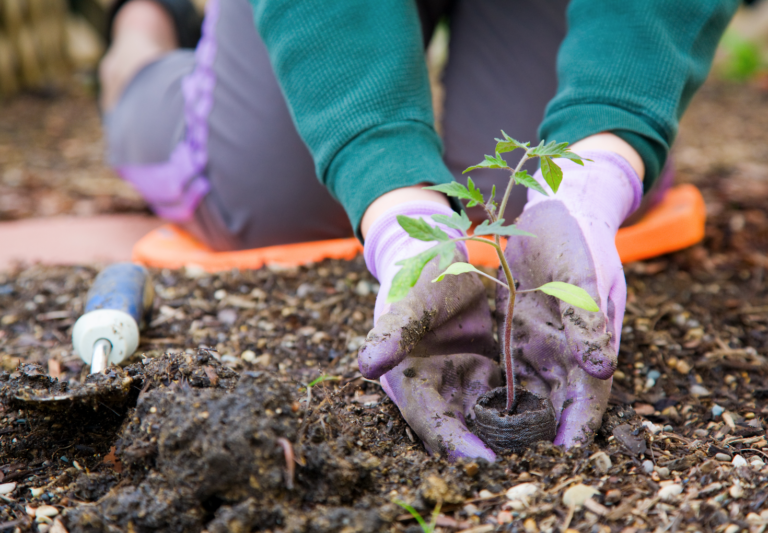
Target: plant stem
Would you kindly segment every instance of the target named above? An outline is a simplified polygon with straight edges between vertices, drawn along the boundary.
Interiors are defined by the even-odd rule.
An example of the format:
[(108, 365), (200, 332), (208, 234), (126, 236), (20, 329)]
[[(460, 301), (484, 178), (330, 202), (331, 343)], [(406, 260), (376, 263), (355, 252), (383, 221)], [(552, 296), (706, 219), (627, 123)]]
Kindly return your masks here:
[(526, 152), (518, 163), (516, 167), (512, 173), (510, 177), (508, 185), (498, 211), (498, 215), (499, 219), (504, 217), (506, 207), (511, 193), (512, 187), (514, 183), (514, 175), (521, 170), (522, 167), (525, 162), (531, 158), (528, 155), (528, 149), (526, 149)]
[(501, 251), (499, 235), (495, 236), (497, 243), (497, 253), (503, 271), (508, 282), (509, 296), (507, 311), (504, 322), (502, 336), (502, 348), (504, 359), (506, 373), (507, 397), (506, 408), (508, 412), (511, 412), (515, 404), (515, 391), (514, 362), (512, 350), (512, 324), (516, 295), (516, 291), (512, 274), (507, 261), (504, 255)]
[[(502, 332), (502, 345), (506, 374), (507, 397), (506, 410), (511, 413), (515, 405), (515, 387), (514, 364), (512, 349), (512, 335), (514, 308), (516, 299), (515, 282), (507, 261), (501, 249), (500, 237), (495, 234), (496, 251), (509, 288), (509, 299)], [(504, 217), (507, 204), (513, 187), (515, 175), (529, 158), (527, 148), (526, 152), (520, 160), (511, 175), (501, 204), (498, 211), (498, 218)]]

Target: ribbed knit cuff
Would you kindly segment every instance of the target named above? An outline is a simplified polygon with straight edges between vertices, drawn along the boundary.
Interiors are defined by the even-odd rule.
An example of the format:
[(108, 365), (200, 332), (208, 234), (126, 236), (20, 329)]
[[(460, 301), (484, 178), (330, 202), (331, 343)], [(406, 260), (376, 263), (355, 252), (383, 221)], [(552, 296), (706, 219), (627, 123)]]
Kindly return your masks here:
[[(400, 188), (417, 185), (421, 183), (432, 184), (448, 183), (453, 181), (452, 175), (443, 162), (441, 153), (442, 145), (433, 129), (418, 121), (403, 121), (367, 130), (343, 148), (334, 159), (329, 169), (326, 183), (346, 210), (357, 236), (362, 240), (360, 232), (360, 222), (365, 211), (372, 202), (385, 193)], [(457, 212), (462, 209), (458, 202), (452, 201), (452, 206)]]
[(604, 104), (581, 104), (560, 108), (553, 111), (548, 110), (539, 132), (540, 137), (548, 142), (553, 141), (574, 143), (592, 135), (605, 132), (611, 132), (629, 143), (640, 154), (645, 166), (645, 175), (643, 181), (644, 192), (648, 191), (658, 176), (669, 152), (669, 146), (650, 121), (621, 108)]

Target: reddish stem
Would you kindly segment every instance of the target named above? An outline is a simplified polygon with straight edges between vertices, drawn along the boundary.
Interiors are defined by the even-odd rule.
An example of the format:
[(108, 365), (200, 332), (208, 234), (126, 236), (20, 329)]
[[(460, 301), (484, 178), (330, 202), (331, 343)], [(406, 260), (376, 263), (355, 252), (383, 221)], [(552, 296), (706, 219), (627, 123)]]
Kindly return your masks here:
[(506, 313), (502, 335), (502, 348), (507, 379), (507, 399), (506, 406), (507, 412), (511, 412), (515, 405), (514, 360), (512, 350), (512, 334), (514, 309), (516, 298), (516, 293), (515, 282), (508, 264), (501, 249), (498, 235), (496, 235), (496, 248), (502, 270), (506, 279), (509, 290), (508, 308)]
[[(515, 406), (515, 387), (514, 364), (512, 345), (513, 315), (516, 296), (514, 290), (510, 290), (509, 301), (503, 329), (503, 341), (502, 345), (506, 374), (507, 396), (506, 409), (510, 414)], [(509, 287), (513, 287), (514, 279)]]

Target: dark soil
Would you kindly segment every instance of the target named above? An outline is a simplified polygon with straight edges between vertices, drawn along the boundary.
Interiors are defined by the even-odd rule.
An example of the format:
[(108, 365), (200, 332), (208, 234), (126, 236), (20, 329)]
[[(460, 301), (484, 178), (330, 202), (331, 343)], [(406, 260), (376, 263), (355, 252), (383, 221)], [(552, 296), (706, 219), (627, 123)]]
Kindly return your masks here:
[[(0, 487), (16, 482), (14, 490), (0, 495), (0, 531), (47, 529), (30, 515), (46, 504), (58, 509), (54, 530), (91, 531), (251, 531), (289, 532), (420, 531), (413, 518), (392, 501), (410, 502), (426, 518), (439, 503), (438, 531), (561, 531), (569, 528), (584, 532), (697, 531), (735, 533), (745, 528), (757, 533), (768, 520), (768, 460), (767, 417), (768, 294), (765, 283), (768, 260), (768, 116), (768, 96), (757, 88), (711, 83), (697, 97), (684, 122), (676, 152), (679, 181), (695, 182), (704, 193), (709, 213), (706, 241), (690, 249), (626, 267), (629, 297), (610, 409), (593, 445), (567, 452), (544, 442), (491, 464), (467, 460), (452, 464), (428, 455), (377, 384), (360, 377), (355, 354), (371, 325), (376, 286), (360, 258), (350, 262), (328, 261), (301, 269), (270, 268), (205, 276), (195, 271), (153, 271), (157, 294), (154, 318), (129, 366), (102, 378), (90, 378), (70, 346), (71, 329), (97, 270), (87, 267), (60, 268), (36, 266), (0, 274), (0, 383), (5, 399), (0, 415)], [(64, 395), (93, 387), (103, 393), (62, 406), (23, 401), (51, 386)], [(582, 506), (567, 506), (580, 483), (599, 491)], [(536, 485), (525, 500), (506, 498), (505, 491), (524, 482)], [(34, 104), (45, 114), (66, 104)], [(307, 389), (306, 385), (320, 376), (333, 377)], [(31, 124), (44, 123), (30, 110)]]

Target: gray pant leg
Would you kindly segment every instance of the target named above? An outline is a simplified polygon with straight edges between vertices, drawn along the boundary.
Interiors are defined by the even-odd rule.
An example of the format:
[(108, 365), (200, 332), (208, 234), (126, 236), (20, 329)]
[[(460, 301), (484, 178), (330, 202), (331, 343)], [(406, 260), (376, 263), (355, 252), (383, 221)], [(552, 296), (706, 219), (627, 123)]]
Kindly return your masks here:
[[(349, 237), (353, 235), (346, 213), (315, 176), (313, 160), (295, 128), (271, 67), (266, 50), (254, 26), (251, 7), (247, 0), (221, 0), (219, 4), (218, 20), (213, 27), (215, 42), (213, 105), (207, 119), (207, 166), (205, 173), (211, 189), (199, 205), (191, 222), (181, 225), (215, 250), (235, 250), (315, 240)], [(175, 52), (142, 70), (129, 85), (116, 108), (105, 121), (111, 162), (115, 165), (140, 165), (164, 162), (184, 135), (184, 108), (196, 103), (184, 101), (182, 78), (194, 69), (195, 57), (189, 52)]]
[(219, 215), (231, 240), (228, 247), (241, 249), (315, 240), (349, 237), (353, 235), (346, 213), (316, 177), (313, 159), (297, 132), (274, 74), (265, 47), (254, 26), (252, 10), (247, 0), (222, 0), (219, 18), (216, 58), (214, 64), (216, 79), (213, 108), (209, 117), (209, 177), (212, 187), (203, 204), (210, 213)]
[(178, 50), (148, 65), (139, 71), (129, 83), (115, 108), (102, 118), (107, 144), (109, 164), (114, 167), (155, 164), (167, 161), (174, 148), (184, 138), (184, 100), (181, 90), (181, 80), (194, 69), (194, 52), (187, 50)]
[[(491, 154), (501, 129), (518, 141), (538, 143), (538, 128), (543, 118), (546, 105), (555, 95), (557, 86), (556, 61), (558, 51), (566, 32), (566, 0), (460, 0), (452, 14), (449, 56), (443, 78), (446, 95), (443, 114), (443, 125), (446, 163), (458, 180), (466, 183), (466, 176), (460, 176), (463, 170), (483, 160), (484, 154)], [(472, 171), (472, 177), (487, 196), (494, 183), (502, 194), (509, 177), (499, 170)], [(507, 208), (506, 219), (510, 222), (519, 215), (526, 201), (526, 188), (516, 185)], [(532, 173), (537, 169), (534, 162), (526, 168)], [(470, 211), (470, 216), (482, 218), (482, 213)], [(514, 153), (509, 159), (516, 161)]]

